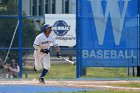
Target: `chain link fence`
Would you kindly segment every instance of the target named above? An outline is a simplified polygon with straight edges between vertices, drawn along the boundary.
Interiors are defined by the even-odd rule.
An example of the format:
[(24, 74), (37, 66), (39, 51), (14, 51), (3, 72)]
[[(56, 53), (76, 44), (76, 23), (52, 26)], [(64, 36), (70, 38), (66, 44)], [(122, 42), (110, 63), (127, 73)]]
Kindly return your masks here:
[[(117, 12), (116, 14), (115, 12), (121, 11), (122, 13), (121, 15), (123, 14), (123, 12), (120, 8), (125, 9), (123, 5), (124, 3), (125, 5), (127, 1), (120, 1), (120, 0), (112, 2), (108, 0), (109, 1), (101, 0), (77, 0), (77, 33), (79, 37), (77, 37), (77, 62), (78, 66), (77, 71), (78, 72), (77, 77), (84, 77), (103, 78), (127, 78), (135, 76), (139, 76), (139, 67), (137, 67), (139, 63), (139, 55), (137, 54), (139, 51), (139, 42), (138, 40), (139, 36), (137, 36), (139, 32), (138, 27), (139, 27), (137, 23), (138, 18), (136, 13), (138, 13), (131, 10), (135, 7), (136, 11), (137, 9), (137, 4), (136, 4), (137, 0), (130, 2), (131, 7), (128, 6), (127, 11), (125, 16), (121, 16), (122, 17), (121, 21), (124, 17), (126, 23), (124, 23), (124, 27), (120, 32), (120, 22), (121, 24), (120, 20), (117, 25), (114, 25), (113, 21), (117, 21), (117, 17), (119, 19)], [(102, 52), (107, 50), (107, 51), (113, 50), (117, 51), (119, 50), (123, 51), (126, 50), (130, 51), (132, 50), (136, 53), (132, 53), (128, 52), (129, 57), (124, 58), (125, 62), (125, 67), (122, 60), (120, 63), (120, 65), (118, 65), (121, 58), (117, 58), (120, 60), (118, 60), (111, 58), (109, 52), (107, 54), (106, 58), (104, 54), (102, 56)], [(121, 32), (121, 39), (123, 43), (121, 47), (120, 48), (121, 43), (116, 46), (114, 40), (116, 39), (115, 34), (115, 33), (120, 34)], [(135, 55), (138, 55), (137, 58), (134, 58)], [(114, 13), (110, 13), (113, 11), (115, 11)], [(102, 37), (102, 35), (104, 35), (103, 39)], [(83, 51), (87, 51), (85, 52), (83, 54)], [(104, 32), (105, 30), (105, 34), (103, 34)], [(112, 35), (114, 35), (113, 39)], [(117, 15), (112, 15), (115, 14)], [(119, 37), (118, 35), (117, 38)]]
[[(73, 0), (59, 0), (61, 1), (55, 0), (22, 0), (22, 33), (19, 33), (19, 21), (18, 23), (19, 17), (19, 6), (19, 0), (2, 0), (0, 3), (0, 30), (1, 34), (0, 41), (0, 77), (3, 78), (14, 78), (6, 75), (10, 74), (9, 70), (11, 63), (12, 60), (15, 59), (17, 65), (21, 64), (19, 61), (19, 53), (21, 48), (19, 47), (19, 43), (22, 42), (22, 70), (22, 77), (25, 78), (29, 78), (31, 79), (36, 78), (40, 76), (41, 72), (35, 73), (33, 70), (34, 62), (34, 58), (33, 56), (34, 52), (33, 45), (32, 47), (35, 38), (40, 32), (41, 34), (41, 26), (45, 23), (44, 16), (46, 14), (66, 14), (75, 13), (75, 8), (71, 8), (73, 7), (77, 7), (74, 5), (75, 1)], [(75, 78), (76, 70), (75, 72), (76, 67), (64, 62), (63, 60), (57, 58), (54, 50), (52, 46), (51, 57), (51, 68), (46, 78), (51, 79), (73, 79)], [(69, 59), (69, 58), (74, 61), (75, 61), (75, 48), (72, 48), (62, 47), (62, 56), (64, 56)], [(22, 34), (22, 41), (19, 41), (19, 35)]]
[[(34, 50), (32, 46), (35, 38), (41, 31), (40, 32), (41, 27), (45, 22), (44, 18), (44, 14), (75, 14), (76, 12), (76, 0), (22, 0), (22, 29), (22, 33), (19, 33), (18, 29), (16, 29), (18, 25), (18, 11), (19, 13), (18, 4), (18, 0), (1, 0), (4, 1), (4, 2), (0, 4), (0, 35), (1, 33), (0, 40), (0, 71), (1, 69), (0, 77), (5, 78), (8, 73), (9, 75), (9, 70), (8, 66), (10, 66), (12, 58), (13, 59), (15, 59), (17, 64), (21, 64), (19, 62), (19, 34), (22, 34), (22, 63), (23, 67), (22, 72), (22, 77), (24, 78), (28, 78), (32, 79), (40, 76), (41, 71), (37, 72), (36, 74), (33, 70), (34, 62), (34, 58), (33, 56)], [(128, 78), (129, 75), (132, 76), (133, 72), (128, 70), (133, 68), (121, 67), (112, 68), (108, 67), (90, 67), (88, 68), (82, 68), (83, 70), (82, 77), (87, 78)], [(54, 49), (52, 47), (51, 56), (51, 68), (48, 73), (46, 77), (48, 79), (72, 79), (76, 78), (76, 67), (64, 62), (65, 61), (56, 58)], [(72, 48), (66, 47), (61, 47), (62, 51), (61, 50), (62, 55), (69, 59), (73, 61), (76, 61), (76, 51), (75, 47), (70, 47)], [(3, 69), (2, 65), (4, 64), (6, 67), (6, 69)], [(11, 42), (12, 44), (10, 48), (10, 46)], [(135, 76), (136, 72), (134, 72)], [(134, 37), (133, 35), (132, 38)]]
[(18, 23), (18, 5), (17, 0), (1, 0), (0, 5), (0, 33), (1, 34), (0, 39), (0, 77), (4, 78), (7, 76), (5, 75), (11, 73), (9, 72), (9, 68), (11, 64), (11, 60), (14, 59), (18, 65), (19, 61), (18, 63), (19, 57), (19, 53), (18, 49), (19, 45), (19, 40)]
[[(74, 10), (75, 10), (74, 8), (72, 9), (70, 8), (74, 7), (73, 4), (74, 2), (71, 0), (33, 0), (23, 0), (23, 14), (24, 12), (23, 18), (24, 18), (27, 20), (25, 21), (30, 20), (30, 24), (29, 22), (23, 22), (23, 29), (25, 26), (25, 31), (24, 29), (23, 32), (23, 39), (25, 35), (25, 41), (23, 41), (23, 78), (35, 78), (40, 76), (41, 72), (35, 73), (33, 70), (34, 62), (34, 58), (33, 56), (34, 50), (32, 46), (34, 40), (37, 35), (41, 32), (41, 28), (44, 23), (45, 23), (45, 19), (44, 18), (45, 14), (66, 14), (75, 13)], [(51, 68), (48, 73), (46, 77), (48, 79), (74, 79), (76, 71), (75, 72), (76, 67), (64, 62), (63, 60), (57, 58), (54, 50), (52, 46), (51, 48)], [(64, 56), (69, 59), (69, 58), (74, 61), (75, 61), (75, 48), (61, 47), (61, 52), (62, 56)], [(28, 30), (26, 30), (27, 29), (28, 27)], [(28, 44), (27, 42), (28, 40)]]

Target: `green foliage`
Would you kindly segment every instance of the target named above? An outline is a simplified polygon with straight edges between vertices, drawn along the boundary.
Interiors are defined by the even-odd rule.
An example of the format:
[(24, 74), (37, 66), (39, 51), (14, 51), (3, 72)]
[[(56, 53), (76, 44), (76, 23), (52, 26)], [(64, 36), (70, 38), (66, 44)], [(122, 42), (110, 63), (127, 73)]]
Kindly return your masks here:
[(23, 24), (22, 28), (23, 34), (22, 32), (23, 38), (23, 47), (30, 47), (31, 48), (36, 35), (35, 30), (34, 31), (35, 26), (33, 22), (31, 22), (33, 21), (29, 19), (24, 17), (22, 22)]
[(9, 0), (1, 0), (1, 5), (6, 5), (7, 4)]
[[(0, 11), (0, 15), (6, 15), (7, 17), (1, 17), (0, 20), (0, 32), (1, 36), (0, 37), (0, 47), (3, 48), (9, 48), (11, 40), (12, 40), (12, 37), (18, 21), (18, 17), (8, 17), (11, 16), (12, 15), (17, 16), (18, 14), (18, 4), (17, 0), (9, 0), (5, 7), (6, 7), (5, 9), (1, 10)], [(23, 41), (22, 40), (23, 44), (23, 47), (32, 47), (33, 42), (35, 37), (35, 29), (34, 29), (35, 27), (34, 23), (28, 18), (27, 17), (23, 17), (22, 23), (23, 23), (22, 29)], [(17, 30), (16, 33), (13, 43), (12, 48), (18, 48), (19, 46), (19, 30)], [(11, 51), (10, 54), (9, 59), (14, 58), (18, 59), (18, 56), (19, 52), (17, 51)], [(7, 51), (5, 50), (1, 51), (0, 52), (0, 56), (3, 60), (5, 58)], [(23, 13), (25, 16), (24, 12)]]
[[(17, 0), (8, 0), (6, 6), (5, 4), (6, 9), (0, 11), (0, 15), (18, 15), (18, 7), (17, 3), (18, 5)], [(5, 1), (6, 0), (4, 0), (4, 1)]]

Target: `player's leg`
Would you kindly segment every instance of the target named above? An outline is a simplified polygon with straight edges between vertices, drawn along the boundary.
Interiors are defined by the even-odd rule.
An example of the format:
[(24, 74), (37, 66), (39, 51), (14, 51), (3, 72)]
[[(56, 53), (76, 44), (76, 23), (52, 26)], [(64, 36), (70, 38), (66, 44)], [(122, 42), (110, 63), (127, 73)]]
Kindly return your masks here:
[(41, 57), (43, 55), (34, 54), (35, 62), (34, 67), (34, 71), (37, 71), (41, 69), (42, 68), (42, 64)]
[(50, 54), (44, 54), (43, 58), (42, 59), (43, 64), (44, 68), (42, 71), (42, 73), (39, 80), (41, 81), (39, 82), (44, 82), (44, 77), (45, 77), (47, 73), (50, 68)]

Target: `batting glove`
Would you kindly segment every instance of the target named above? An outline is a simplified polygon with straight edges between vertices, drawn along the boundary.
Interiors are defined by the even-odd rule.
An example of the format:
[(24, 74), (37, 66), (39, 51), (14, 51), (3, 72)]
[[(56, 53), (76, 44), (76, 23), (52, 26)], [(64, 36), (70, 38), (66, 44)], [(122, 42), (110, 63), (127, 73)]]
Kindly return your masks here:
[(41, 52), (48, 54), (50, 51), (47, 49), (41, 49), (40, 53)]
[(56, 56), (59, 58), (61, 57), (60, 51), (59, 53), (58, 51)]

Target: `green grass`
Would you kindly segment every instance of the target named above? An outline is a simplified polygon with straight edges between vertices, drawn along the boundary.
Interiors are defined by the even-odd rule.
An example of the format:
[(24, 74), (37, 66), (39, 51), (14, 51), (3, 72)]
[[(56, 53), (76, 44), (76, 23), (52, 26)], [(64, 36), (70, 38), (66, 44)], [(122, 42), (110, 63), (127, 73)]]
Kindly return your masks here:
[(87, 68), (87, 79), (89, 76), (89, 78), (93, 77), (100, 78), (126, 78), (127, 77), (126, 70), (127, 72), (126, 68), (103, 68), (97, 67), (95, 68)]
[[(127, 68), (103, 68), (97, 67), (95, 68), (87, 68), (86, 73), (87, 73), (86, 76), (82, 76), (85, 78), (128, 78), (128, 77), (126, 73), (127, 73)], [(76, 66), (73, 66), (69, 64), (53, 64), (52, 63), (51, 68), (48, 73), (46, 77), (48, 79), (75, 79), (76, 75)], [(28, 78), (35, 78), (40, 76), (41, 71), (38, 72), (40, 73), (34, 73), (33, 70), (33, 66), (23, 66), (23, 73), (30, 71), (31, 72), (28, 76)], [(24, 73), (23, 78), (25, 75)]]
[(140, 88), (140, 83), (136, 83), (132, 82), (131, 83), (119, 84), (111, 84), (109, 85), (115, 86), (128, 87), (133, 87)]
[[(101, 91), (88, 91), (76, 92), (52, 92), (55, 93), (140, 93), (138, 92), (133, 92), (129, 91), (131, 92), (125, 91), (115, 91), (107, 90), (103, 90)], [(42, 92), (40, 93), (44, 93), (46, 92)], [(47, 91), (46, 93), (48, 93)]]
[[(75, 69), (76, 67), (69, 64), (53, 64), (52, 63), (51, 68), (48, 73), (46, 77), (48, 79), (74, 79), (76, 74)], [(39, 73), (34, 73), (33, 70), (33, 66), (27, 66), (23, 68), (23, 72), (24, 70), (23, 74), (24, 73), (28, 71), (32, 71), (33, 72), (29, 74), (28, 77), (29, 78), (35, 78), (40, 76), (41, 71), (37, 72)]]

